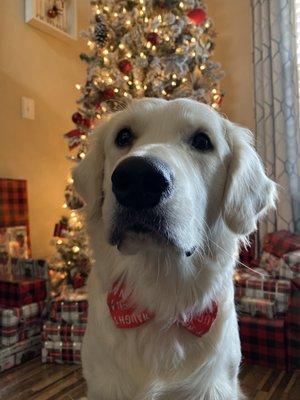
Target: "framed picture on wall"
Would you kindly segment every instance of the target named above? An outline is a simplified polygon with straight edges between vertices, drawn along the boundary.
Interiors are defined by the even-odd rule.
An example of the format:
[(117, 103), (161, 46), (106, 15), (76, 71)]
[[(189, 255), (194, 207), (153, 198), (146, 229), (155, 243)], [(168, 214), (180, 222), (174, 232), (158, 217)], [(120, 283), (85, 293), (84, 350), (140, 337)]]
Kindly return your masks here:
[(19, 258), (23, 258), (27, 259), (29, 256), (29, 250), (28, 241), (27, 230), (26, 226), (18, 226), (14, 227), (0, 228), (0, 275), (10, 274), (11, 270), (11, 259), (15, 257)]
[(30, 25), (40, 30), (67, 42), (77, 39), (77, 7), (76, 0), (25, 0), (25, 21)]

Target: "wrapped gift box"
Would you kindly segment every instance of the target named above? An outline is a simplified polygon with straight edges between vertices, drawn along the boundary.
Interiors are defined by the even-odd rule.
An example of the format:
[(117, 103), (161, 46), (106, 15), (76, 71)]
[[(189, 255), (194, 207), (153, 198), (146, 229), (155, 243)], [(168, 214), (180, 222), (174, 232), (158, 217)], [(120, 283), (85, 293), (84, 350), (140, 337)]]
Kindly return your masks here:
[(27, 323), (15, 328), (5, 328), (1, 329), (0, 334), (0, 344), (4, 347), (11, 346), (18, 342), (25, 340), (29, 338), (41, 334), (41, 328), (42, 324), (41, 320), (36, 318), (31, 319), (27, 320)]
[(62, 300), (56, 300), (51, 302), (50, 309), (50, 318), (55, 322), (63, 322), (71, 324), (85, 323), (87, 322), (88, 308), (88, 304), (87, 300), (74, 301)]
[(60, 363), (58, 364), (70, 363), (81, 364), (81, 343), (75, 342), (50, 341), (44, 341), (42, 349), (42, 362), (45, 363), (49, 362), (50, 363)]
[(15, 278), (11, 276), (0, 276), (0, 306), (5, 308), (14, 307), (20, 307), (24, 305), (41, 301), (46, 298), (46, 281), (41, 279), (21, 279)]
[(275, 232), (269, 233), (265, 236), (263, 246), (263, 250), (268, 253), (270, 253), (279, 258), (283, 257), (287, 253), (293, 252), (299, 250), (300, 250), (300, 235), (294, 234), (284, 230)]
[(12, 275), (16, 277), (37, 278), (44, 279), (48, 279), (48, 266), (46, 261), (42, 259), (29, 259), (12, 257), (11, 262), (11, 271)]
[(37, 356), (41, 353), (41, 341), (40, 336), (35, 336), (23, 341), (19, 342), (14, 345), (10, 347), (6, 347), (4, 348), (0, 347), (0, 372), (9, 369), (33, 358)]
[(243, 313), (251, 314), (251, 316), (262, 316), (267, 318), (272, 319), (276, 316), (277, 312), (275, 304), (275, 301), (270, 300), (266, 299), (258, 299), (246, 297), (242, 297), (237, 303), (238, 307), (238, 311), (242, 312)]
[(287, 341), (288, 363), (288, 369), (293, 370), (300, 369), (300, 278), (299, 278), (292, 281), (292, 290), (290, 304), (286, 319), (287, 329)]
[(29, 304), (19, 308), (0, 308), (0, 344), (3, 346), (10, 346), (14, 344), (19, 341), (24, 340), (32, 336), (36, 335), (40, 333), (42, 324), (41, 319), (44, 309), (44, 302), (35, 303)]
[(244, 361), (251, 364), (255, 364), (274, 369), (285, 369), (287, 362), (286, 344), (285, 337), (285, 322), (284, 318), (280, 318), (272, 320), (243, 315), (239, 317), (239, 323), (242, 351)]
[(298, 257), (298, 251), (296, 252), (291, 252), (284, 255), (280, 258), (270, 253), (264, 252), (263, 253), (259, 262), (259, 267), (267, 271), (270, 276), (274, 278), (278, 278), (291, 279), (295, 278), (300, 277), (300, 253)]
[(0, 178), (0, 227), (3, 228), (21, 226), (25, 226), (27, 231), (27, 238), (28, 250), (30, 254), (29, 219), (28, 208), (27, 180), (9, 179)]
[(49, 321), (47, 321), (43, 326), (42, 338), (45, 341), (68, 342), (66, 341), (77, 342), (82, 342), (83, 337), (86, 329), (86, 324), (83, 323), (79, 324), (74, 324), (60, 323)]
[[(262, 311), (262, 307), (265, 306), (265, 310), (269, 309), (265, 315), (271, 315), (271, 308), (273, 308), (273, 316), (286, 313), (288, 308), (291, 289), (291, 284), (290, 280), (267, 278), (262, 277), (257, 274), (246, 272), (242, 270), (238, 270), (235, 275), (235, 285), (236, 291), (235, 296), (238, 304), (241, 304), (243, 298), (250, 298), (254, 299), (251, 304), (250, 300), (244, 300), (243, 302), (244, 306), (248, 305), (252, 305), (252, 314), (254, 311), (255, 304), (257, 304), (258, 311)], [(266, 300), (264, 301), (254, 301), (255, 300)]]

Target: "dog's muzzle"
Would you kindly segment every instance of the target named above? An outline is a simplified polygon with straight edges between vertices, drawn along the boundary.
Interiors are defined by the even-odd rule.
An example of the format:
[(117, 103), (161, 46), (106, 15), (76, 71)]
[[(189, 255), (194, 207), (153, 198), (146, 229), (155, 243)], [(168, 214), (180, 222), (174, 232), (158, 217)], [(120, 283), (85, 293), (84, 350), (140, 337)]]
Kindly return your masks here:
[(171, 194), (173, 186), (173, 176), (171, 171), (167, 165), (162, 161), (153, 157), (149, 157), (131, 156), (122, 161), (116, 168), (113, 173), (111, 178), (112, 182), (112, 188), (117, 200), (120, 205), (137, 211), (156, 207), (163, 200), (168, 198)]

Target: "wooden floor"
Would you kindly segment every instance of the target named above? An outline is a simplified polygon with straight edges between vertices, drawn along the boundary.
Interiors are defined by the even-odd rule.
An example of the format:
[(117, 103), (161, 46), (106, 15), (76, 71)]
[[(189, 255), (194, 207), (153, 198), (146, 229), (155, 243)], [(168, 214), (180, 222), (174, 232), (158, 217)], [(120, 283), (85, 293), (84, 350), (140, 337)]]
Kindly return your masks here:
[[(40, 359), (38, 358), (0, 374), (0, 400), (78, 400), (86, 394), (86, 386), (81, 374), (81, 368), (77, 365), (61, 365), (49, 364), (45, 365), (41, 364)], [(300, 372), (291, 373), (276, 371), (261, 367), (253, 366), (242, 366), (240, 377), (244, 390), (248, 395), (248, 400), (300, 400)]]

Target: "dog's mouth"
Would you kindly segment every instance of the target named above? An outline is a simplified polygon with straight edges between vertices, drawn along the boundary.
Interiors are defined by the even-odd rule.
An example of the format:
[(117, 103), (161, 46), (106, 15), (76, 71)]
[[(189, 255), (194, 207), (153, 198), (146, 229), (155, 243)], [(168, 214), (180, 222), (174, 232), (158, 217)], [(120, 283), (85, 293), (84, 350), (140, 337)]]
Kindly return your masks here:
[(110, 244), (117, 247), (119, 251), (125, 254), (136, 254), (143, 251), (146, 252), (160, 251), (169, 248), (176, 249), (178, 252), (183, 253), (188, 257), (192, 255), (195, 250), (195, 246), (185, 249), (180, 245), (175, 235), (172, 235), (172, 230), (168, 226), (165, 220), (158, 215), (153, 214), (149, 215), (146, 212), (141, 219), (141, 215), (132, 214), (128, 215), (121, 213), (115, 218), (109, 239)]

